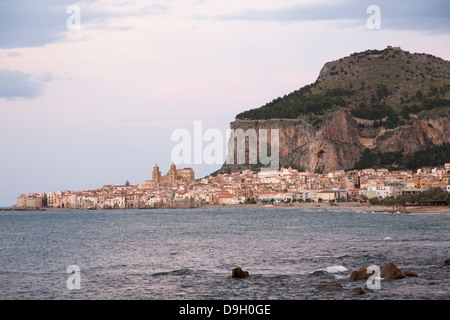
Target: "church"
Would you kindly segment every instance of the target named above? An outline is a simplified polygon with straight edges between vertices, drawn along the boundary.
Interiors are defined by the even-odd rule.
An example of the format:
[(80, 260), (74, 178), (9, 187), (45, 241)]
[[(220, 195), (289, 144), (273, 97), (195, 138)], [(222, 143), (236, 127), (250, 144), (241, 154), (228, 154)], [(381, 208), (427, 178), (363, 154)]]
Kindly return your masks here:
[(154, 186), (165, 185), (169, 185), (177, 183), (182, 181), (186, 182), (190, 182), (195, 180), (195, 176), (194, 172), (192, 168), (177, 169), (175, 164), (173, 162), (170, 167), (169, 171), (166, 175), (162, 176), (157, 164), (154, 165), (152, 176), (152, 182)]
[(152, 180), (148, 180), (138, 186), (139, 189), (148, 189), (158, 187), (162, 185), (173, 185), (179, 182), (190, 182), (195, 180), (195, 176), (194, 172), (192, 168), (177, 169), (175, 164), (173, 162), (170, 167), (169, 171), (166, 175), (162, 175), (157, 164), (155, 164), (152, 174)]

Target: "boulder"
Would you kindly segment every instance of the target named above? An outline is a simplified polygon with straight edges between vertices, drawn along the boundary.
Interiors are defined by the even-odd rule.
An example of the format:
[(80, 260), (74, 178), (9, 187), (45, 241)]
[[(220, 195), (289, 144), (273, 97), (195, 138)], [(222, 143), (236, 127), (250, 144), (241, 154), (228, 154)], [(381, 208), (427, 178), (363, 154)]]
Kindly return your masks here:
[(360, 287), (358, 287), (351, 290), (352, 295), (353, 294), (357, 294), (360, 295), (365, 294), (365, 291)]
[(449, 266), (450, 264), (450, 259), (447, 259), (445, 260), (443, 265), (445, 266)]
[(355, 271), (354, 270), (350, 276), (350, 281), (366, 280), (372, 275), (369, 273), (367, 273), (367, 268), (360, 268), (359, 270)]
[(419, 276), (415, 273), (411, 271), (405, 271), (404, 274), (406, 277), (416, 277)]
[(405, 278), (405, 274), (398, 269), (396, 265), (394, 263), (390, 262), (380, 268), (381, 273), (381, 277), (387, 280), (393, 280)]
[[(417, 277), (416, 273), (409, 271), (403, 272), (399, 269), (397, 267), (394, 263), (390, 262), (380, 268), (381, 274), (381, 278), (388, 280), (392, 280), (405, 278), (407, 276), (413, 277)], [(366, 268), (361, 268), (358, 270), (351, 273), (349, 281), (367, 280), (374, 272), (373, 270), (372, 274), (368, 273)]]
[(232, 269), (232, 277), (235, 278), (245, 278), (249, 276), (249, 275), (248, 271), (244, 271), (239, 267), (237, 268)]
[(338, 282), (333, 284), (328, 284), (320, 285), (315, 288), (317, 290), (339, 290), (343, 289), (342, 285)]

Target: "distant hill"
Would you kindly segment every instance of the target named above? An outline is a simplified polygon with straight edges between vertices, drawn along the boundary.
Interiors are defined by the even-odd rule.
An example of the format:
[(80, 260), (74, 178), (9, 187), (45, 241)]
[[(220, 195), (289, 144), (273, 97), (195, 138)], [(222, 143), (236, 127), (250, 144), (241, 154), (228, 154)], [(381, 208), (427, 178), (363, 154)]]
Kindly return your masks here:
[[(277, 98), (261, 107), (248, 110), (237, 115), (235, 122), (231, 123), (231, 129), (280, 129), (280, 165), (306, 170), (322, 172), (341, 169), (350, 169), (372, 164), (366, 160), (376, 154), (380, 160), (375, 164), (386, 167), (411, 167), (422, 165), (433, 165), (445, 161), (449, 162), (450, 126), (450, 62), (428, 54), (410, 53), (399, 48), (390, 46), (382, 50), (368, 50), (326, 63), (320, 72), (316, 81), (282, 97)], [(411, 159), (416, 153), (425, 151), (437, 153), (428, 160), (424, 159), (415, 163)], [(220, 171), (233, 171), (253, 167), (248, 165), (224, 165)], [(434, 144), (441, 147), (433, 149)]]

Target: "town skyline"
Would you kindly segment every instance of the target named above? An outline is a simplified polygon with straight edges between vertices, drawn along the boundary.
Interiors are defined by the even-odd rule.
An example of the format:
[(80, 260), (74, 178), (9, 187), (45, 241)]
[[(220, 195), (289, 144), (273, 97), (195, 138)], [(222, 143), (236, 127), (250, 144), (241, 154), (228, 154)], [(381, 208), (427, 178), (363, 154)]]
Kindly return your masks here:
[[(15, 202), (18, 194), (44, 190), (51, 190), (95, 188), (103, 183), (120, 184), (127, 180), (135, 182), (145, 180), (153, 162), (158, 162), (165, 173), (171, 164), (171, 133), (180, 128), (191, 130), (194, 121), (203, 121), (205, 129), (212, 128), (225, 132), (238, 113), (261, 106), (275, 98), (289, 93), (315, 81), (325, 62), (369, 49), (384, 49), (390, 44), (411, 52), (427, 53), (450, 61), (450, 32), (447, 21), (448, 3), (440, 0), (425, 3), (418, 1), (399, 2), (379, 1), (381, 29), (368, 29), (367, 24), (369, 3), (347, 0), (338, 2), (301, 0), (199, 1), (124, 0), (111, 3), (104, 1), (28, 1), (18, 0), (5, 5), (0, 12), (0, 24), (3, 30), (0, 44), (0, 207), (7, 207)], [(192, 168), (198, 176), (206, 176), (220, 168), (219, 164), (193, 164)]]
[(105, 185), (94, 190), (74, 191), (63, 190), (20, 195), (13, 209), (23, 210), (56, 209), (86, 210), (93, 209), (144, 209), (167, 208), (195, 208), (207, 205), (235, 205), (253, 203), (279, 203), (290, 204), (294, 202), (338, 202), (342, 201), (365, 202), (373, 198), (382, 199), (389, 197), (396, 197), (408, 194), (416, 194), (434, 188), (440, 188), (450, 193), (450, 162), (441, 167), (391, 171), (385, 168), (356, 170), (337, 170), (322, 174), (282, 167), (278, 170), (264, 170), (258, 171), (246, 170), (229, 173), (220, 173), (197, 179), (192, 168), (177, 169), (173, 162), (166, 175), (162, 175), (157, 164), (153, 167), (152, 178), (135, 185), (128, 184), (120, 185)]

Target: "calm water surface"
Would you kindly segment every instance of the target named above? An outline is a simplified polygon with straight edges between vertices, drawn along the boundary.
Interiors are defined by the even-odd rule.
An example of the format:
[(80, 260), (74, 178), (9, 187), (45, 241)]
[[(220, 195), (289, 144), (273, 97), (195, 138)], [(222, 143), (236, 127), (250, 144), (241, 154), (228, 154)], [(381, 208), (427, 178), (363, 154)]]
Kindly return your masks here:
[[(450, 255), (450, 215), (434, 214), (410, 214), (366, 213), (358, 211), (307, 210), (266, 208), (260, 209), (224, 209), (93, 211), (0, 212), (0, 299), (259, 299), (450, 299), (450, 267), (440, 267)], [(414, 271), (419, 276), (393, 281), (382, 280), (380, 290), (368, 290), (364, 281), (348, 282), (352, 270), (371, 265), (381, 265), (393, 261), (402, 271)], [(72, 264), (81, 268), (81, 290), (68, 290), (66, 282), (69, 276), (66, 271)], [(249, 271), (251, 277), (244, 279), (231, 279), (231, 270), (238, 266)], [(340, 282), (345, 288), (340, 291), (316, 291), (315, 286)], [(358, 296), (350, 294), (350, 289), (363, 286), (367, 295)]]

